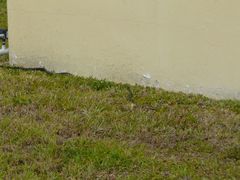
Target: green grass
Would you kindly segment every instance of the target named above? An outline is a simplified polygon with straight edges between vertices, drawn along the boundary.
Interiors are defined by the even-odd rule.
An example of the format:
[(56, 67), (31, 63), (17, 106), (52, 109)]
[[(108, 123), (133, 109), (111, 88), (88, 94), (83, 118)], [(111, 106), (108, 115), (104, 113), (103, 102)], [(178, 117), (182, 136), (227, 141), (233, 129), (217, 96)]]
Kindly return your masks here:
[[(199, 95), (186, 95), (182, 93), (173, 93), (152, 88), (146, 88), (96, 80), (91, 78), (87, 79), (65, 75), (49, 74), (37, 71), (27, 71), (9, 68), (6, 64), (0, 68), (0, 179), (94, 179), (204, 179), (240, 179), (240, 101), (215, 101)], [(4, 1), (0, 0), (0, 14), (6, 14)], [(1, 18), (1, 26), (6, 26), (6, 18)], [(0, 61), (6, 62), (7, 56)]]
[(7, 28), (7, 10), (6, 5), (7, 7), (6, 2), (6, 0), (0, 0), (0, 27), (3, 28)]

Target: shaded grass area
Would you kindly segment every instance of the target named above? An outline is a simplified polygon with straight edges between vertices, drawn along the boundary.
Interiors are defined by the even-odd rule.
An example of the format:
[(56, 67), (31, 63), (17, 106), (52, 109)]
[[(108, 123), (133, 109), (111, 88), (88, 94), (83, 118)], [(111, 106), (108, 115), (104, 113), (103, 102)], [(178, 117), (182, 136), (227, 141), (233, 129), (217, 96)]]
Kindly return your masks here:
[(0, 0), (0, 28), (7, 28), (7, 9), (6, 6), (7, 8), (6, 1), (7, 0)]
[[(99, 179), (197, 179), (205, 178), (216, 179), (240, 179), (240, 101), (215, 101), (202, 96), (188, 95), (181, 93), (173, 93), (152, 88), (145, 88), (138, 86), (132, 86), (104, 81), (98, 81), (94, 79), (52, 74), (36, 71), (25, 71), (18, 69), (11, 69), (4, 65), (0, 69), (0, 179), (64, 179), (68, 178)], [(0, 1), (1, 13), (5, 13), (2, 9), (4, 1)], [(7, 56), (0, 61), (6, 62)]]

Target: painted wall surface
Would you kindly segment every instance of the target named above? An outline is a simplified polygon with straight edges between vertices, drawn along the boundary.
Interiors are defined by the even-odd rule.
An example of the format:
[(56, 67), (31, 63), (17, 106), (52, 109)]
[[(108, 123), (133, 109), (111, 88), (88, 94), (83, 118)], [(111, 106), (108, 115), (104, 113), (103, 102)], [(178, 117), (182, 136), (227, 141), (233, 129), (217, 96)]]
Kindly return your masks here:
[(82, 76), (91, 76), (101, 79), (106, 79), (118, 82), (136, 83), (149, 86), (160, 87), (169, 90), (199, 93), (218, 98), (240, 98), (240, 0), (234, 0), (20, 0), (8, 0), (10, 48), (11, 64), (27, 67), (42, 67), (59, 72), (68, 72)]

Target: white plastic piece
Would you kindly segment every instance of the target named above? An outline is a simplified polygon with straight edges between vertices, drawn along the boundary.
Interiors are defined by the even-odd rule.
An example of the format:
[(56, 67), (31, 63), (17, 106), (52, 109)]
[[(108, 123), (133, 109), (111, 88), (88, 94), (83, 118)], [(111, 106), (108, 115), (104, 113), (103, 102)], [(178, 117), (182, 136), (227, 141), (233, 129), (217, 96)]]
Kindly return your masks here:
[(9, 49), (7, 48), (6, 47), (4, 44), (0, 50), (0, 56), (3, 55), (5, 55), (9, 53)]

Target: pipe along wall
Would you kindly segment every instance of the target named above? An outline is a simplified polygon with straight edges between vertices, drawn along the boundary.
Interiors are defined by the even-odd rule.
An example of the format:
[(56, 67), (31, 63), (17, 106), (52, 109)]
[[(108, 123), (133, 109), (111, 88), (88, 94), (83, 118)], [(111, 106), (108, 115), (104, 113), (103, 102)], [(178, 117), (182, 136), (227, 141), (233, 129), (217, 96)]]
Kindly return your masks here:
[(8, 48), (6, 46), (6, 42), (8, 37), (7, 32), (7, 30), (4, 30), (0, 29), (0, 40), (2, 41), (2, 45), (0, 51), (0, 56), (5, 55), (7, 55), (9, 52)]

